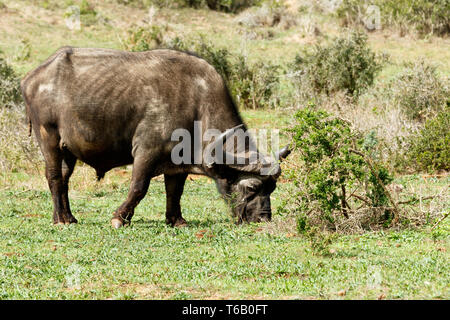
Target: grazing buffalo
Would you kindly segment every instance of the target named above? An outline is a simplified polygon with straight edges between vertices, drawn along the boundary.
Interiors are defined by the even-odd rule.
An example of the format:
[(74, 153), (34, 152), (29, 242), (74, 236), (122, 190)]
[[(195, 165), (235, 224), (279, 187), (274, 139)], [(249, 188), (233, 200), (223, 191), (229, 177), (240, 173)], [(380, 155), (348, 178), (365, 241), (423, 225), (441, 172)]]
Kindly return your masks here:
[[(283, 158), (290, 152), (286, 147), (273, 157), (259, 157), (257, 162), (244, 161), (250, 154), (248, 144), (240, 152), (242, 161), (236, 161), (238, 149), (230, 139), (238, 131), (247, 131), (223, 79), (210, 64), (195, 55), (174, 50), (161, 49), (134, 53), (103, 49), (63, 47), (58, 50), (41, 65), (27, 74), (21, 82), (21, 88), (26, 104), (26, 112), (30, 127), (34, 132), (45, 160), (46, 174), (54, 205), (53, 222), (57, 224), (77, 223), (70, 209), (68, 195), (68, 183), (77, 159), (95, 168), (99, 180), (108, 171), (115, 167), (133, 164), (131, 184), (127, 198), (113, 214), (112, 225), (117, 228), (129, 223), (138, 204), (145, 195), (152, 177), (164, 174), (166, 193), (166, 223), (176, 227), (186, 224), (181, 214), (180, 200), (188, 173), (206, 175), (215, 180), (219, 191), (230, 204), (239, 221), (266, 221), (271, 220), (270, 195), (275, 188), (280, 169), (277, 158)], [(203, 151), (209, 146), (214, 154), (210, 161), (173, 161), (173, 150), (180, 142), (173, 140), (173, 133), (177, 130), (194, 134), (196, 123), (204, 130), (213, 129), (221, 134), (208, 141), (201, 140), (197, 148)], [(179, 153), (185, 159), (190, 157), (188, 147)], [(230, 151), (234, 162), (220, 161), (225, 156), (229, 159)], [(272, 167), (269, 174), (260, 173), (268, 166)]]

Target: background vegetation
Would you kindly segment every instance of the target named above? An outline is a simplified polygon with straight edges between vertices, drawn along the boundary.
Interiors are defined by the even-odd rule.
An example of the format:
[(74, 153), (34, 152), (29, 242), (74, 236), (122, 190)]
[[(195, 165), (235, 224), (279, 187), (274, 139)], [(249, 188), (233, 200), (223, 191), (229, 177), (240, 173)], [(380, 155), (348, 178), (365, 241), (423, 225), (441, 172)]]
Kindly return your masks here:
[[(382, 1), (344, 0), (336, 7), (332, 1), (258, 1), (72, 0), (63, 2), (54, 0), (1, 0), (0, 5), (0, 231), (0, 298), (315, 298), (363, 298), (372, 299), (437, 298), (448, 299), (449, 269), (449, 176), (449, 79), (450, 73), (449, 2), (420, 0)], [(98, 184), (90, 167), (78, 164), (70, 188), (71, 205), (80, 225), (57, 228), (51, 226), (51, 198), (45, 180), (42, 159), (34, 138), (29, 138), (18, 80), (63, 45), (102, 47), (139, 51), (162, 47), (193, 51), (213, 64), (226, 80), (249, 127), (282, 129), (281, 143), (290, 143), (295, 151), (282, 166), (284, 172), (272, 197), (273, 221), (265, 224), (234, 225), (226, 207), (207, 178), (190, 176), (181, 204), (190, 226), (181, 230), (165, 226), (163, 216), (165, 200), (163, 180), (159, 177), (152, 182), (148, 196), (137, 209), (136, 218), (130, 228), (111, 230), (108, 223), (110, 214), (126, 197), (131, 167), (114, 169)], [(66, 24), (69, 6), (80, 6), (81, 30), (71, 30)], [(374, 29), (367, 23), (370, 5), (376, 5), (380, 13), (380, 26)], [(75, 285), (71, 280), (74, 273), (79, 281)]]

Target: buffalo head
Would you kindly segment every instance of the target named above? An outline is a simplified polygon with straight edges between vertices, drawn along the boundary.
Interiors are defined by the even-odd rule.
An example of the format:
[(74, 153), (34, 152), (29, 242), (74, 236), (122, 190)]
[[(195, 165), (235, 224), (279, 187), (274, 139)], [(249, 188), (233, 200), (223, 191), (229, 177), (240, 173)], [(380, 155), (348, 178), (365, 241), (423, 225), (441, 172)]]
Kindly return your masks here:
[[(230, 164), (226, 161), (221, 167), (222, 174), (216, 180), (216, 184), (219, 191), (231, 207), (234, 216), (238, 218), (238, 223), (243, 222), (258, 222), (271, 220), (271, 206), (270, 195), (275, 190), (277, 180), (281, 172), (278, 159), (282, 160), (288, 156), (291, 151), (286, 147), (275, 153), (273, 158), (258, 153), (257, 161), (252, 162), (249, 160), (251, 157), (247, 147), (241, 155), (235, 150), (231, 155), (229, 151), (224, 151), (223, 159), (233, 159)], [(229, 130), (216, 139), (216, 143), (221, 143), (226, 144), (226, 140), (241, 126), (239, 126)], [(210, 168), (216, 164), (209, 164)]]

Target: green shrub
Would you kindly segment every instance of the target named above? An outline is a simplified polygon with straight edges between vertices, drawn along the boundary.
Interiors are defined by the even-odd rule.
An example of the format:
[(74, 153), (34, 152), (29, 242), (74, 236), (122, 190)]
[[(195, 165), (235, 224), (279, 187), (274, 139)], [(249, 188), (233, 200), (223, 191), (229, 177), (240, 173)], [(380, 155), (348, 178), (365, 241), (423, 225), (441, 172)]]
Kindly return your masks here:
[(293, 64), (293, 69), (296, 77), (298, 88), (302, 96), (307, 99), (323, 94), (329, 96), (339, 91), (344, 91), (351, 96), (358, 96), (372, 84), (377, 73), (381, 70), (382, 62), (381, 57), (377, 56), (369, 47), (367, 43), (367, 36), (359, 32), (354, 32), (344, 37), (335, 39), (330, 45), (316, 45), (312, 51), (306, 52), (302, 55), (297, 55)]
[(444, 170), (449, 171), (450, 167), (450, 105), (447, 105), (446, 110), (440, 113), (434, 118), (427, 120), (423, 128), (416, 134), (412, 138), (409, 156), (410, 160), (416, 165), (416, 169), (426, 171)]
[(405, 70), (398, 75), (391, 83), (392, 98), (394, 103), (398, 105), (407, 117), (412, 120), (424, 120), (434, 115), (443, 110), (447, 102), (449, 91), (442, 80), (438, 76), (436, 72), (436, 68), (422, 61), (417, 63), (411, 63), (407, 64)]
[(325, 232), (318, 227), (314, 226), (309, 226), (306, 230), (302, 229), (302, 225), (301, 221), (304, 221), (299, 218), (297, 222), (297, 229), (299, 233), (303, 235), (307, 239), (312, 250), (313, 254), (321, 256), (331, 256), (331, 252), (330, 247), (337, 238), (337, 234), (335, 233)]
[(375, 161), (371, 155), (374, 146), (373, 137), (368, 137), (358, 132), (353, 131), (349, 123), (343, 119), (332, 117), (325, 111), (317, 111), (311, 106), (299, 111), (295, 114), (296, 124), (290, 131), (293, 136), (294, 149), (297, 153), (301, 164), (288, 174), (297, 188), (297, 193), (288, 198), (279, 210), (297, 213), (299, 230), (307, 231), (313, 226), (320, 226), (335, 230), (342, 223), (341, 218), (352, 219), (356, 216), (363, 214), (367, 219), (368, 228), (373, 217), (378, 216), (376, 223), (390, 221), (394, 215), (395, 209), (390, 206), (390, 198), (385, 186), (392, 181), (392, 177), (386, 169)]
[(214, 47), (212, 43), (207, 41), (202, 35), (198, 39), (194, 39), (186, 40), (180, 37), (176, 37), (164, 43), (163, 46), (169, 48), (182, 51), (191, 52), (196, 54), (209, 62), (222, 76), (226, 81), (230, 81), (232, 77), (233, 70), (232, 69), (231, 53), (225, 48), (218, 48)]
[(297, 16), (291, 13), (287, 8), (283, 1), (277, 1), (273, 0), (263, 2), (261, 6), (256, 7), (246, 10), (239, 15), (235, 20), (238, 24), (246, 26), (251, 28), (260, 27), (273, 27), (277, 26), (281, 28), (286, 30), (293, 26), (297, 25), (298, 21)]
[(235, 13), (245, 8), (253, 6), (258, 4), (262, 1), (260, 0), (206, 0), (207, 5), (210, 9), (215, 10), (227, 12), (231, 12)]
[[(82, 0), (77, 2), (73, 0), (67, 0), (66, 3), (66, 8), (70, 6), (78, 6), (80, 11), (80, 22), (82, 26), (91, 26), (96, 24), (100, 22), (104, 23), (108, 20), (100, 14), (95, 8), (93, 4), (86, 0)], [(64, 14), (64, 18), (67, 18), (74, 13), (66, 11)]]
[(153, 25), (148, 27), (137, 26), (127, 31), (127, 36), (126, 40), (123, 45), (125, 50), (132, 51), (146, 51), (159, 46), (163, 43), (163, 31), (161, 27)]
[(162, 8), (167, 7), (172, 8), (177, 7), (204, 8), (208, 8), (212, 10), (235, 13), (243, 9), (260, 3), (260, 0), (172, 0), (174, 1), (166, 0), (114, 0), (117, 2), (125, 5), (129, 5), (142, 8), (148, 7), (154, 5)]
[(379, 7), (382, 26), (392, 26), (401, 28), (402, 32), (412, 28), (420, 34), (427, 34), (448, 35), (450, 32), (450, 2), (447, 0), (357, 0), (343, 0), (337, 11), (337, 15), (346, 25), (353, 24), (364, 24), (364, 16), (369, 5), (376, 5)]
[(20, 84), (19, 79), (12, 68), (10, 67), (2, 57), (0, 57), (0, 108), (5, 106), (10, 107), (14, 106), (20, 102), (22, 98), (21, 97)]
[(17, 61), (25, 61), (29, 59), (31, 55), (31, 47), (30, 43), (28, 39), (21, 39), (20, 44), (20, 45), (17, 49), (13, 57), (14, 60)]
[(239, 104), (255, 109), (268, 106), (271, 107), (275, 106), (276, 102), (274, 98), (274, 92), (277, 88), (279, 79), (277, 75), (278, 71), (278, 66), (273, 64), (260, 62), (250, 65), (245, 57), (241, 55), (239, 55), (234, 65), (230, 81), (230, 88), (232, 93), (237, 99)]

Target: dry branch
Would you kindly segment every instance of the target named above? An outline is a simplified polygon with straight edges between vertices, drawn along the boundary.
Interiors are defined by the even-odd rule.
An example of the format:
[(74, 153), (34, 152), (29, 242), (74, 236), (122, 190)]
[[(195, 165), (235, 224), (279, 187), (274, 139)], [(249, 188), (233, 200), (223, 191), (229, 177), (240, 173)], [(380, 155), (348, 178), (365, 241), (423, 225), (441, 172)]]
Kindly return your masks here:
[(409, 204), (419, 201), (427, 200), (435, 198), (437, 196), (426, 196), (428, 197), (419, 198), (415, 198), (408, 200), (397, 202), (398, 206), (400, 204)]
[(392, 224), (396, 223), (399, 219), (400, 211), (398, 207), (396, 202), (393, 199), (390, 193), (382, 181), (379, 177), (371, 160), (363, 153), (359, 151), (353, 149), (349, 149), (349, 151), (356, 154), (361, 156), (366, 163), (367, 163), (378, 182), (381, 186), (382, 187), (385, 194), (386, 195), (393, 206), (394, 218), (392, 221)]
[(450, 213), (450, 212), (447, 212), (440, 220), (435, 223), (435, 224), (431, 229), (431, 230), (435, 230), (433, 229), (440, 224), (445, 218), (447, 218)]

